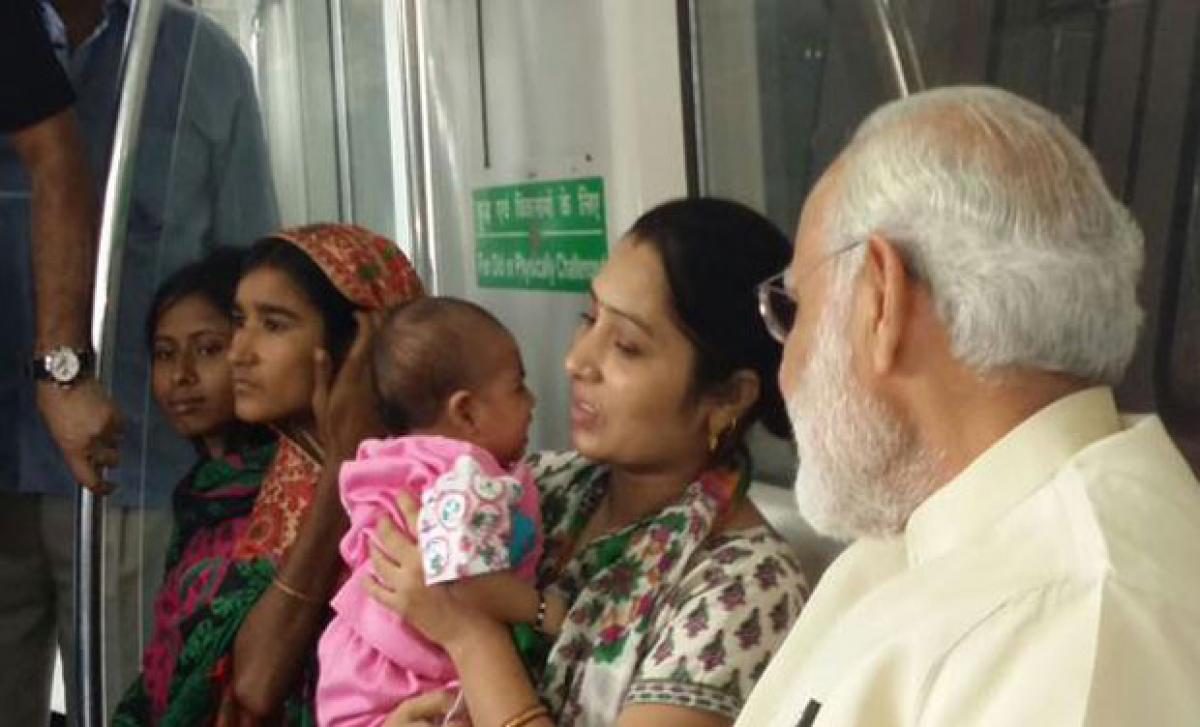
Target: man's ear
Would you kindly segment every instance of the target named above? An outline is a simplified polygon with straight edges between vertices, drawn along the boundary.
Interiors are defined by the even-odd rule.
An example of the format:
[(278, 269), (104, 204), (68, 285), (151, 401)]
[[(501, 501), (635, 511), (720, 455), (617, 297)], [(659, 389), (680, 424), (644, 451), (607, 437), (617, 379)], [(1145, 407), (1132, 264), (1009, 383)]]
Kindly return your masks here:
[(465, 434), (473, 434), (477, 432), (478, 414), (476, 410), (477, 402), (473, 394), (468, 390), (457, 390), (447, 399), (446, 410), (446, 417), (448, 422), (457, 430)]
[(914, 290), (902, 253), (893, 242), (882, 236), (873, 233), (868, 240), (866, 258), (860, 284), (863, 288), (866, 323), (864, 340), (872, 371), (878, 375), (889, 373), (896, 365), (901, 342), (910, 323), (909, 318)]

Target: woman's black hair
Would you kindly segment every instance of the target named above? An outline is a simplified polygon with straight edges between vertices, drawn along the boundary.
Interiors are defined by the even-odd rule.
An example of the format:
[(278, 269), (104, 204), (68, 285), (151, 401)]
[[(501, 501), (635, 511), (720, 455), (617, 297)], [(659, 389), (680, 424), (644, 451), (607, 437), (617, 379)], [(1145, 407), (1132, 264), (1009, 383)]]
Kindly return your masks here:
[(715, 198), (697, 198), (665, 202), (642, 215), (625, 235), (635, 244), (650, 244), (659, 254), (665, 270), (676, 314), (697, 350), (693, 389), (699, 393), (726, 383), (737, 370), (748, 369), (758, 374), (761, 396), (738, 424), (734, 435), (720, 445), (724, 453), (741, 448), (745, 432), (751, 423), (760, 420), (768, 431), (780, 437), (789, 437), (790, 426), (777, 379), (783, 347), (771, 337), (758, 311), (757, 284), (782, 270), (790, 261), (792, 249), (789, 239), (764, 216), (739, 203)]
[(155, 292), (145, 323), (145, 334), (148, 347), (152, 347), (159, 321), (166, 310), (185, 298), (195, 295), (201, 297), (224, 315), (230, 315), (237, 285), (247, 253), (244, 249), (220, 246), (211, 250), (201, 258), (184, 266), (165, 279)]
[(257, 241), (251, 249), (243, 266), (243, 277), (256, 269), (269, 268), (283, 272), (298, 287), (319, 312), (323, 319), (325, 332), (325, 346), (335, 366), (343, 360), (355, 336), (357, 326), (354, 316), (356, 308), (331, 282), (319, 266), (301, 249), (287, 240), (271, 237)]

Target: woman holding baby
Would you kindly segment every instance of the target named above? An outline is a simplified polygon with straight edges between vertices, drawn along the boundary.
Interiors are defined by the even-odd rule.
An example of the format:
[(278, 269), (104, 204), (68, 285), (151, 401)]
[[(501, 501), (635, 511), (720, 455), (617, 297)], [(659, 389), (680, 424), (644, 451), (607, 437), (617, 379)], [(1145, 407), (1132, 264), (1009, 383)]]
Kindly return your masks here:
[[(571, 421), (574, 453), (536, 455), (527, 460), (540, 495), (544, 548), (535, 581), (542, 603), (565, 612), (550, 620), (548, 656), (530, 668), (505, 622), (448, 587), (427, 585), (420, 550), (387, 522), (379, 524), (372, 560), (375, 575), (363, 587), (449, 654), (473, 723), (477, 725), (727, 725), (733, 722), (752, 686), (798, 614), (804, 600), (804, 579), (788, 547), (767, 525), (746, 496), (750, 468), (743, 437), (756, 421), (783, 436), (787, 419), (775, 378), (781, 352), (764, 328), (756, 309), (756, 284), (787, 264), (791, 245), (767, 220), (742, 206), (714, 199), (665, 203), (642, 216), (619, 243), (593, 283), (591, 301), (565, 363), (573, 394)], [(433, 724), (450, 710), (456, 695), (443, 691), (408, 700), (390, 717), (389, 725)], [(418, 522), (421, 503), (401, 496), (404, 521)]]

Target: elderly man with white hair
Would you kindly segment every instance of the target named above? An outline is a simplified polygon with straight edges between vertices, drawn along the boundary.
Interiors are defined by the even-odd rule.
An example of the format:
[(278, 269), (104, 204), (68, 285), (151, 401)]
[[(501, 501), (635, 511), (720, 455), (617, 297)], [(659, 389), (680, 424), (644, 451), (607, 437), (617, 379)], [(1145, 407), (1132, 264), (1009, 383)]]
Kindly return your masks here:
[(807, 199), (790, 268), (760, 289), (765, 316), (786, 347), (780, 381), (787, 396), (801, 458), (795, 493), (802, 513), (817, 529), (854, 542), (826, 573), (788, 640), (755, 688), (739, 726), (858, 725), (1200, 725), (1200, 486), (1157, 417), (1121, 417), (1109, 387), (1120, 379), (1133, 353), (1142, 316), (1136, 298), (1144, 240), (1128, 212), (1109, 192), (1092, 157), (1053, 114), (999, 89), (963, 87), (925, 92), (881, 108), (865, 122)]

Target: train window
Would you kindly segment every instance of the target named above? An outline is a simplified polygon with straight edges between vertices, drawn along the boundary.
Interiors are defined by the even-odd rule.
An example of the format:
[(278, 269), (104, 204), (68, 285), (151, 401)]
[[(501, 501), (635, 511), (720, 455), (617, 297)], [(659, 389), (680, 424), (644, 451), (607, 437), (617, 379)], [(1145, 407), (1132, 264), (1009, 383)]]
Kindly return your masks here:
[(1177, 438), (1193, 464), (1200, 462), (1200, 71), (1200, 57), (1192, 75), (1182, 156), (1186, 171), (1180, 175), (1171, 238), (1172, 244), (1167, 263), (1164, 267), (1165, 287), (1162, 331), (1159, 356), (1164, 413), (1174, 425)]
[[(680, 3), (681, 27), (688, 28), (684, 56), (689, 62), (688, 87), (691, 191), (735, 198), (762, 209), (785, 230), (794, 229), (804, 195), (862, 118), (880, 103), (918, 89), (959, 83), (990, 83), (1010, 89), (1055, 111), (1092, 148), (1112, 189), (1130, 207), (1146, 234), (1146, 265), (1140, 293), (1147, 314), (1142, 341), (1118, 396), (1127, 410), (1159, 410), (1178, 439), (1200, 465), (1200, 257), (1195, 206), (1195, 95), (1199, 6), (1187, 0), (1146, 0), (1116, 3), (1087, 0), (932, 0), (882, 1), (767, 0), (742, 4), (696, 0)], [(767, 455), (769, 471), (785, 471), (791, 465), (777, 452)]]

